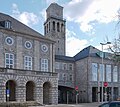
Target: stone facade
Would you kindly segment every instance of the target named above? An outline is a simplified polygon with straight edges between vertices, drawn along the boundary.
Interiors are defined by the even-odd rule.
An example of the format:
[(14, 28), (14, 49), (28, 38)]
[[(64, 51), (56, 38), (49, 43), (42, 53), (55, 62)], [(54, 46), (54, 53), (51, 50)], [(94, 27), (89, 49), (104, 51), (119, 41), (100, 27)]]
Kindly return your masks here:
[[(119, 77), (120, 79), (119, 65), (114, 63), (110, 58), (110, 56), (106, 55), (109, 53), (104, 53), (106, 54), (105, 57), (107, 58), (103, 58), (104, 74), (103, 74), (102, 74), (102, 66), (101, 68), (102, 62), (102, 57), (101, 57), (96, 53), (101, 52), (95, 48), (91, 46), (82, 50), (81, 53), (85, 51), (85, 50), (89, 50), (89, 54), (85, 57), (81, 58), (75, 62), (76, 74), (75, 73), (76, 84), (78, 87), (79, 97), (78, 101), (81, 102), (96, 102), (101, 101), (102, 97), (102, 87), (104, 87), (103, 96), (103, 101), (115, 100), (119, 97), (120, 93), (120, 88), (119, 81), (120, 83)], [(101, 82), (103, 81), (108, 83), (108, 85), (105, 89), (104, 84), (104, 83)], [(115, 65), (117, 68), (115, 72), (117, 73), (114, 73), (114, 69)], [(100, 79), (103, 78), (103, 75), (104, 75), (104, 81)], [(94, 63), (97, 66), (93, 66)], [(108, 65), (111, 68), (107, 68)], [(107, 96), (104, 94), (107, 93)], [(90, 47), (90, 51), (89, 49)], [(106, 89), (106, 93), (105, 91)]]
[[(58, 77), (56, 73), (55, 74), (54, 63), (55, 65), (54, 56), (54, 44), (55, 42), (51, 40), (44, 37), (40, 34), (16, 20), (9, 16), (1, 13), (0, 16), (1, 16), (0, 25), (0, 81), (0, 94), (1, 98), (0, 102), (13, 101), (21, 102), (30, 101), (37, 101), (41, 103), (42, 104), (57, 104), (58, 102)], [(5, 22), (10, 24), (10, 26), (4, 26)], [(46, 98), (47, 95), (47, 100)]]
[[(101, 101), (102, 89), (103, 84), (102, 83), (99, 76), (101, 72), (100, 68), (102, 61), (101, 56), (97, 53), (101, 51), (91, 46), (87, 47), (72, 57), (65, 56), (65, 52), (66, 50), (65, 45), (66, 39), (65, 34), (66, 26), (66, 22), (63, 18), (63, 7), (62, 7), (55, 3), (52, 3), (46, 10), (47, 14), (47, 18), (44, 24), (44, 36), (23, 24), (11, 17), (7, 15), (0, 13), (0, 72), (0, 102), (13, 101), (21, 102), (30, 101), (36, 101), (42, 104), (48, 104), (67, 103), (75, 103), (76, 96), (78, 96), (78, 103), (83, 102), (92, 102)], [(107, 99), (104, 95), (104, 100), (109, 100), (111, 98), (115, 101), (120, 94), (120, 82), (119, 77), (120, 79), (119, 65), (115, 64), (109, 57), (106, 57), (108, 53), (107, 53), (103, 60), (104, 62), (104, 80), (108, 82), (107, 93)], [(10, 23), (8, 24), (12, 26), (5, 26), (5, 23)], [(75, 89), (76, 85), (78, 88), (77, 92)], [(93, 68), (93, 64), (98, 65)], [(114, 69), (116, 70), (114, 73)]]
[[(25, 71), (12, 69), (8, 69), (4, 68), (3, 70), (1, 67), (0, 72), (1, 70), (0, 75), (0, 89), (1, 87), (0, 92), (0, 102), (6, 102), (7, 98), (6, 100), (6, 85), (7, 81), (11, 80), (15, 82), (16, 86), (15, 88), (16, 88), (14, 96), (15, 97), (15, 101), (20, 102), (25, 102), (26, 100), (26, 88), (29, 88), (26, 86), (27, 82), (32, 81), (35, 85), (33, 94), (34, 94), (33, 98), (35, 102), (36, 101), (42, 104), (43, 104), (43, 99), (44, 101), (43, 94), (46, 94), (44, 93), (46, 92), (43, 93), (44, 87), (45, 89), (44, 84), (46, 83), (50, 83), (51, 86), (49, 94), (52, 96), (47, 100), (50, 101), (46, 103), (51, 104), (57, 104), (58, 101), (57, 100), (58, 95), (57, 97), (58, 90), (57, 81), (56, 75), (58, 74), (53, 73), (55, 74), (50, 73), (46, 73), (46, 76), (45, 73), (43, 73), (36, 71), (37, 72), (33, 71)], [(49, 95), (46, 96), (49, 97)], [(10, 91), (12, 91), (11, 89)]]
[(65, 55), (66, 53), (66, 49), (65, 45), (66, 39), (65, 34), (66, 36), (66, 25), (65, 21), (66, 22), (63, 18), (63, 7), (62, 7), (56, 3), (52, 3), (47, 9), (46, 11), (47, 17), (47, 18), (44, 24), (44, 34), (46, 37), (51, 39), (55, 41), (56, 42), (55, 45), (55, 55)]

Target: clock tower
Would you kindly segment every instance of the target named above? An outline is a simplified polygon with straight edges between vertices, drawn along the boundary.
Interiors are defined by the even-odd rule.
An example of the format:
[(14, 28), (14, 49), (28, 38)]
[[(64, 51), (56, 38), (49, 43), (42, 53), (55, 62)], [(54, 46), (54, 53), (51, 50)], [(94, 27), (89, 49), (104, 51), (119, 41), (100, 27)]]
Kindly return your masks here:
[(57, 4), (58, 3), (53, 3), (47, 8), (46, 13), (47, 17), (45, 22), (44, 25), (44, 35), (49, 38), (53, 40), (55, 40), (56, 44), (55, 42), (55, 55), (65, 55), (65, 44), (66, 40), (65, 36), (66, 22), (63, 18), (63, 7)]

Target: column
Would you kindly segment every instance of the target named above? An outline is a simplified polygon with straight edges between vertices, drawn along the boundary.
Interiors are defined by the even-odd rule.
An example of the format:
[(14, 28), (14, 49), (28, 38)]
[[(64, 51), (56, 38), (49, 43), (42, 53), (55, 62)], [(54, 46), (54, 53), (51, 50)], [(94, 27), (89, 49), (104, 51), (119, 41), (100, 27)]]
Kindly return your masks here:
[(26, 100), (26, 87), (24, 86), (16, 86), (16, 101), (19, 102), (25, 102)]
[(3, 42), (5, 42), (1, 40), (3, 40), (2, 37), (3, 39), (3, 34), (4, 33), (0, 32), (0, 67), (4, 67), (4, 53), (3, 55), (4, 51), (3, 44), (4, 46)]
[(51, 44), (50, 45), (50, 72), (55, 72), (55, 67), (54, 69), (55, 65), (55, 59), (54, 61), (55, 57), (54, 59), (55, 53), (55, 48), (53, 43)]
[(52, 92), (50, 94), (52, 95), (49, 95), (53, 97), (49, 100), (52, 101), (49, 103), (54, 104), (58, 104), (58, 87), (52, 87), (50, 92)]
[(38, 103), (43, 104), (43, 87), (35, 87), (34, 95), (35, 101), (40, 102)]
[(34, 69), (35, 71), (39, 71), (39, 65), (40, 67), (39, 62), (40, 59), (39, 58), (40, 51), (39, 53), (39, 47), (40, 49), (39, 45), (39, 41), (36, 41), (35, 39), (34, 44)]
[(23, 49), (22, 42), (22, 37), (18, 37), (17, 35), (16, 41), (17, 45), (16, 43), (16, 54), (17, 52), (16, 57), (16, 69), (23, 69), (23, 61), (22, 50), (23, 52), (22, 47)]
[(6, 86), (0, 85), (0, 102), (6, 102)]

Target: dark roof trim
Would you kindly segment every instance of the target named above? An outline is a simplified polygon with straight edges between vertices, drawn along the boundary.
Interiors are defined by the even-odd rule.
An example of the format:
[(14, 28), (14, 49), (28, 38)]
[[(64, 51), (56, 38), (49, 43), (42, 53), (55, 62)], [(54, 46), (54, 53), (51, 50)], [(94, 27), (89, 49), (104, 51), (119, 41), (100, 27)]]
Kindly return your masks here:
[(55, 60), (61, 60), (65, 61), (74, 62), (75, 61), (74, 57), (72, 57), (61, 55), (55, 55)]

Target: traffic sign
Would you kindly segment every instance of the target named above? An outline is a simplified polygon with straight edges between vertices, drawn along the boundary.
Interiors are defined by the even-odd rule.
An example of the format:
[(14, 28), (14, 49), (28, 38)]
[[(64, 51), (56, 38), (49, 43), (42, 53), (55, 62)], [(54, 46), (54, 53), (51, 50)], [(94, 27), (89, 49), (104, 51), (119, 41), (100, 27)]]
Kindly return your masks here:
[(78, 86), (77, 87), (76, 85), (75, 90), (78, 91)]
[(10, 97), (10, 90), (8, 88), (6, 91), (7, 97)]
[(6, 94), (10, 94), (10, 90), (8, 88), (6, 91)]
[(104, 82), (104, 87), (107, 87), (108, 86), (108, 82)]

